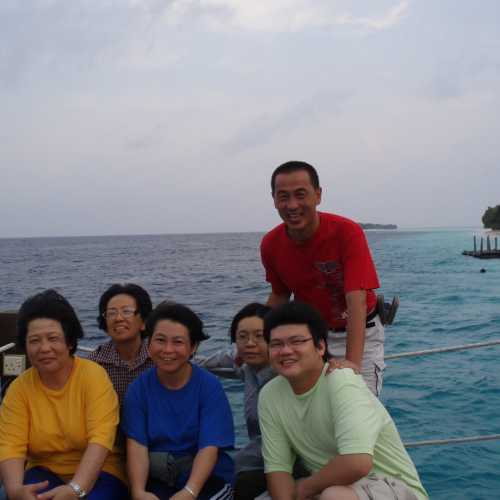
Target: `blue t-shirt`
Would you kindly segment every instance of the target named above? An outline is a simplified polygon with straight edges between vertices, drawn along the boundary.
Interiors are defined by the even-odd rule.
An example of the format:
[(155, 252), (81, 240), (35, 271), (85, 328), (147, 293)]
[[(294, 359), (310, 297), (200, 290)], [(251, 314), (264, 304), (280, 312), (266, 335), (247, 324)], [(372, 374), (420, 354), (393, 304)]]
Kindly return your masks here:
[(219, 476), (229, 483), (233, 483), (234, 469), (233, 459), (223, 450), (233, 448), (235, 439), (233, 421), (230, 406), (222, 386), (217, 377), (196, 365), (192, 365), (192, 375), (187, 384), (179, 390), (170, 390), (162, 385), (157, 375), (156, 368), (152, 368), (143, 373), (130, 384), (125, 397), (122, 426), (125, 435), (145, 446), (151, 451), (169, 452), (173, 454), (190, 454), (194, 456), (200, 449), (209, 446), (216, 446), (219, 450), (218, 458), (213, 474)]

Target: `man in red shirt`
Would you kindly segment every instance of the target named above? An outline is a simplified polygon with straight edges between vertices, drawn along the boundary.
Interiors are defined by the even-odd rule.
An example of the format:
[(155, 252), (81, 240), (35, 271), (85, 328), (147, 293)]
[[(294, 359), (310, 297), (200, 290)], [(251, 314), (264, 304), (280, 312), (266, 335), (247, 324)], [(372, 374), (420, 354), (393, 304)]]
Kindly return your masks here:
[(265, 235), (261, 243), (261, 258), (266, 271), (266, 279), (272, 287), (267, 303), (272, 307), (288, 302), (293, 292), (295, 299), (311, 304), (319, 311), (330, 327), (329, 346), (331, 353), (354, 364), (361, 372), (369, 388), (378, 396), (381, 390), (384, 365), (384, 328), (376, 312), (376, 295), (373, 290), (380, 286), (377, 275), (364, 233), (358, 224), (348, 219), (337, 215), (320, 212), (316, 209), (321, 201), (322, 191), (316, 169), (305, 162), (291, 161), (281, 165), (272, 173), (271, 184), (274, 204), (283, 222)]

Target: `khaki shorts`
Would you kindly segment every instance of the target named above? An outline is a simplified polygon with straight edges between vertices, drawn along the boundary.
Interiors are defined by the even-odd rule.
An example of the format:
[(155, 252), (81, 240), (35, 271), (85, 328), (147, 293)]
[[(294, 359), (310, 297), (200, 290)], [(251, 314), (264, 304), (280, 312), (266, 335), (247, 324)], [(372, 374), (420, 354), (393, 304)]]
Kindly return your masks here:
[[(366, 328), (365, 339), (365, 345), (361, 373), (368, 387), (375, 396), (379, 397), (382, 389), (383, 379), (383, 372), (385, 368), (384, 357), (384, 339), (385, 335), (384, 328), (378, 315), (373, 319), (374, 327)], [(345, 358), (346, 346), (346, 332), (334, 332), (330, 331), (328, 337), (328, 347), (330, 354), (337, 358)]]
[(418, 498), (414, 492), (403, 482), (395, 478), (382, 476), (375, 474), (370, 474), (351, 485), (351, 488), (353, 488), (360, 500), (418, 500)]

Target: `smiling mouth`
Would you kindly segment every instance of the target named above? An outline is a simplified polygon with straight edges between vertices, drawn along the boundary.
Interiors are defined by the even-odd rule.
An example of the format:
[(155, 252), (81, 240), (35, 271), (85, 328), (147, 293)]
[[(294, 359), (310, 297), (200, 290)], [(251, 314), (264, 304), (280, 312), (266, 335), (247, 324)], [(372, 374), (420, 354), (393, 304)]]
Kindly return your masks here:
[(289, 358), (288, 359), (280, 360), (280, 365), (284, 367), (288, 367), (294, 365), (297, 361), (297, 360)]
[(292, 223), (297, 223), (301, 222), (303, 218), (301, 214), (289, 214), (287, 218), (288, 222)]
[(52, 362), (56, 359), (54, 358), (42, 358), (44, 359), (39, 359), (38, 362), (45, 364)]

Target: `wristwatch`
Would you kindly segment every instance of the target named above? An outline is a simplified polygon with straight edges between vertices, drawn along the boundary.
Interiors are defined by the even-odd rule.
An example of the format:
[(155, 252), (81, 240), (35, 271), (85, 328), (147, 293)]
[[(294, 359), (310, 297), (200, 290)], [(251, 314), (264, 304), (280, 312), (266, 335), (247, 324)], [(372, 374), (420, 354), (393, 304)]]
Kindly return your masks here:
[(77, 498), (86, 498), (87, 496), (87, 492), (78, 484), (72, 481), (68, 482), (68, 486), (72, 489), (75, 494)]

